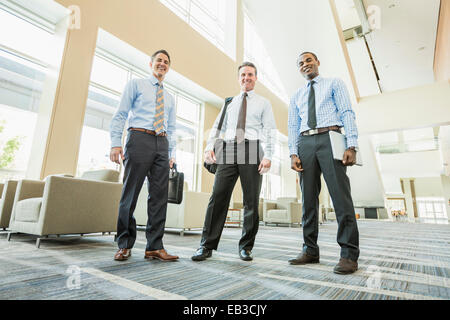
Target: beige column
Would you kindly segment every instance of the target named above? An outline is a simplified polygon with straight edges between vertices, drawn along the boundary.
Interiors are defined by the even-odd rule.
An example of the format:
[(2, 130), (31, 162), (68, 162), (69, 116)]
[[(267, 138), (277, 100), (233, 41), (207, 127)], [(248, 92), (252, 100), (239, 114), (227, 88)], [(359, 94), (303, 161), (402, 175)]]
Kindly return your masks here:
[[(40, 179), (52, 174), (66, 173), (75, 175), (76, 171), (81, 134), (84, 120), (92, 62), (96, 46), (98, 26), (94, 23), (97, 19), (89, 17), (88, 12), (81, 11), (81, 29), (68, 30), (58, 83), (48, 130), (48, 137), (40, 143), (36, 140), (44, 132), (36, 132), (35, 142), (39, 144), (43, 157), (40, 167)], [(29, 173), (35, 176), (37, 172)], [(36, 165), (32, 170), (36, 170)]]
[(406, 208), (406, 210), (409, 222), (415, 222), (417, 216), (416, 203), (414, 185), (414, 179), (410, 179), (408, 178), (406, 179), (401, 179), (402, 186), (405, 198)]
[[(202, 146), (203, 146), (201, 153), (201, 160), (202, 164), (204, 160), (203, 154), (209, 134), (214, 122), (220, 111), (219, 109), (212, 105), (205, 103), (204, 108), (204, 123), (203, 142)], [(214, 175), (208, 172), (202, 165), (201, 174), (201, 192), (211, 193), (213, 188), (214, 180)]]
[(435, 49), (434, 66), (433, 66), (435, 78), (437, 81), (441, 81), (450, 79), (450, 41), (448, 40), (450, 37), (450, 0), (441, 0), (438, 27), (437, 32)]

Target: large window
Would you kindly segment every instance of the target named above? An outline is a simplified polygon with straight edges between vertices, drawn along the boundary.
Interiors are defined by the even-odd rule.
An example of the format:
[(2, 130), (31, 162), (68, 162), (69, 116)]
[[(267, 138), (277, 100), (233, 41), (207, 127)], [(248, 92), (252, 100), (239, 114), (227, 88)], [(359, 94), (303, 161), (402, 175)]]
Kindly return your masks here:
[(448, 217), (446, 211), (444, 198), (440, 198), (424, 197), (422, 198), (418, 197), (416, 199), (418, 207), (419, 221), (422, 222), (427, 223), (448, 224)]
[[(109, 157), (110, 149), (110, 122), (117, 108), (122, 91), (129, 80), (135, 78), (144, 78), (150, 76), (149, 70), (141, 70), (116, 57), (112, 57), (109, 53), (99, 49), (96, 53), (93, 63), (85, 118), (80, 147), (77, 175), (85, 171), (90, 170), (109, 168), (119, 170), (119, 166), (110, 161)], [(184, 173), (186, 181), (190, 190), (196, 190), (197, 180), (197, 152), (199, 140), (200, 109), (201, 103), (192, 97), (165, 82), (165, 88), (174, 96), (177, 109), (176, 135), (177, 139), (177, 168)]]
[[(17, 12), (13, 12), (2, 5), (0, 7), (0, 58), (0, 182), (9, 179), (19, 179), (25, 177), (26, 171), (30, 156), (33, 137), (38, 115), (40, 99), (42, 94), (43, 84), (50, 65), (55, 65), (57, 60), (55, 46), (54, 30), (48, 24), (44, 27)], [(28, 12), (28, 16), (32, 16), (33, 12)]]
[(227, 54), (234, 59), (235, 55), (236, 0), (159, 0), (166, 6), (212, 43)]
[(131, 76), (131, 71), (125, 67), (113, 62), (100, 52), (97, 52), (94, 58), (93, 63), (86, 110), (80, 146), (77, 171), (77, 177), (87, 170), (108, 169), (114, 169), (118, 170), (119, 166), (109, 160), (110, 148), (109, 124), (118, 105), (121, 93), (127, 82)]
[(244, 61), (254, 62), (258, 69), (258, 79), (271, 91), (287, 104), (288, 104), (289, 99), (284, 87), (268, 53), (251, 20), (247, 14), (244, 15)]

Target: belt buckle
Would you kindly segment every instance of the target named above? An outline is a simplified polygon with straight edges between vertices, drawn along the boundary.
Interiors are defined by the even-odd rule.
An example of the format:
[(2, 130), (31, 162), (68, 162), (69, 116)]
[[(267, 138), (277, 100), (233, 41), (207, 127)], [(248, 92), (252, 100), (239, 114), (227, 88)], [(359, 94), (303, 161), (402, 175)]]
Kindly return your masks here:
[(316, 129), (312, 129), (308, 131), (308, 135), (314, 135), (319, 133), (319, 131), (316, 127)]

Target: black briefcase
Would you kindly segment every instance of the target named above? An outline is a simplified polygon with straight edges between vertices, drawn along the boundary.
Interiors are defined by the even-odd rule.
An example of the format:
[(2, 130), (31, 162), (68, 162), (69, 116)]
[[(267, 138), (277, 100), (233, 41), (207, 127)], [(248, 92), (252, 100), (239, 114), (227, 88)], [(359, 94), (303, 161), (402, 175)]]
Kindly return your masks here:
[(184, 177), (184, 173), (180, 172), (177, 171), (176, 164), (173, 164), (173, 168), (169, 170), (171, 171), (169, 173), (168, 196), (168, 203), (180, 204), (182, 201), (183, 197)]

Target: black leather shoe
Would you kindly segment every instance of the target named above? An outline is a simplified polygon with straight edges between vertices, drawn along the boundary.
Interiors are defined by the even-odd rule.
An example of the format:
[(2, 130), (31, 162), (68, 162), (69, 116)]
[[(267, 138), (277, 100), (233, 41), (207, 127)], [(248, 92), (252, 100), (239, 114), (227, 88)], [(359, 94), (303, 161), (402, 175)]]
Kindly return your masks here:
[(212, 250), (202, 246), (198, 249), (197, 249), (196, 253), (190, 258), (194, 261), (202, 261), (212, 256)]
[(345, 258), (341, 258), (339, 261), (339, 263), (335, 266), (334, 271), (334, 273), (339, 274), (350, 274), (355, 272), (358, 268), (358, 263), (349, 259)]
[(319, 256), (315, 256), (309, 255), (305, 253), (300, 253), (296, 258), (290, 259), (288, 260), (289, 264), (294, 265), (301, 265), (308, 264), (319, 263)]
[(252, 254), (250, 250), (246, 250), (244, 249), (239, 252), (240, 259), (245, 261), (249, 261), (253, 260)]

